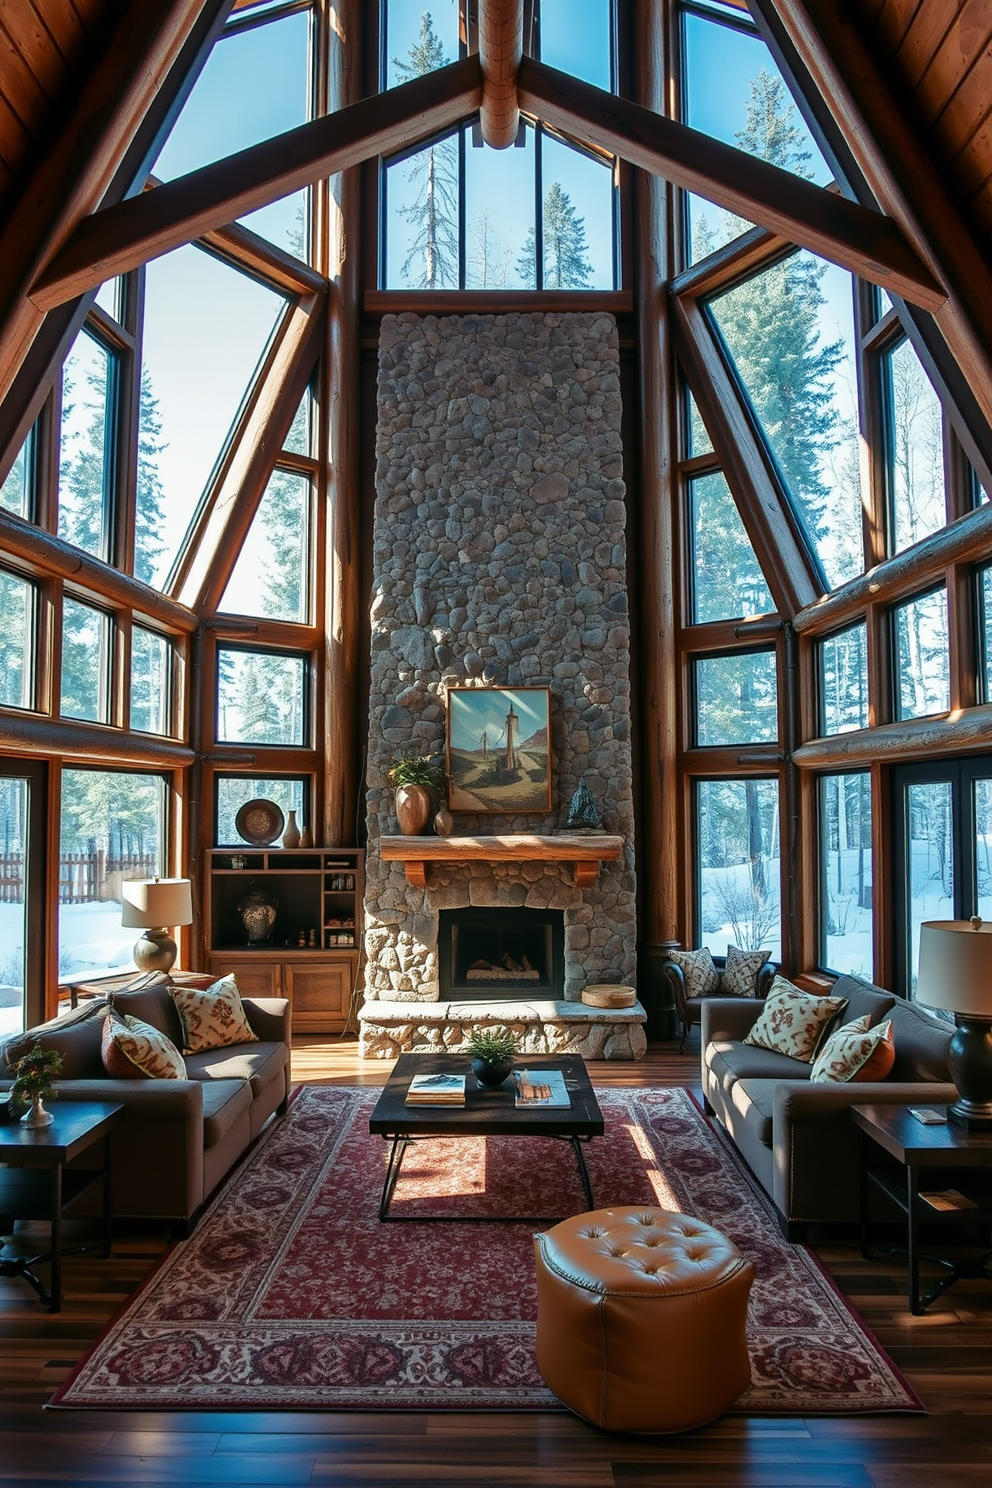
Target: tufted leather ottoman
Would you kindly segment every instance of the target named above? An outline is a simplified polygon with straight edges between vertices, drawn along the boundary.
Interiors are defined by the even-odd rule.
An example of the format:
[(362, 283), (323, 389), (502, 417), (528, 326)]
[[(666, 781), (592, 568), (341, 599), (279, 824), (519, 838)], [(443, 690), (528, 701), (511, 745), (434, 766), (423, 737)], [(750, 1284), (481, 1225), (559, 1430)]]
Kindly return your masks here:
[(755, 1268), (724, 1235), (701, 1220), (641, 1205), (575, 1215), (534, 1238), (538, 1288), (537, 1361), (541, 1376), (561, 1401), (578, 1415), (609, 1431), (680, 1432), (702, 1425), (724, 1412), (749, 1385), (751, 1377), (745, 1338), (746, 1310)]

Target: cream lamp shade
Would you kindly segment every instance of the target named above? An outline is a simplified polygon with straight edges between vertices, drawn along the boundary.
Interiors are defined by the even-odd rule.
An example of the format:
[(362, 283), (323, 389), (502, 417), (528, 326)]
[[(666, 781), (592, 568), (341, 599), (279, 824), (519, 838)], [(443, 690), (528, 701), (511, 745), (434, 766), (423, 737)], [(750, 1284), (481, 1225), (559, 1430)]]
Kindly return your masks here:
[(191, 882), (186, 878), (125, 881), (122, 886), (122, 925), (126, 928), (162, 928), (192, 924)]
[(978, 1018), (992, 1018), (992, 923), (977, 919), (972, 921), (925, 922), (921, 925), (918, 976), (916, 991), (917, 1000), (928, 1006)]

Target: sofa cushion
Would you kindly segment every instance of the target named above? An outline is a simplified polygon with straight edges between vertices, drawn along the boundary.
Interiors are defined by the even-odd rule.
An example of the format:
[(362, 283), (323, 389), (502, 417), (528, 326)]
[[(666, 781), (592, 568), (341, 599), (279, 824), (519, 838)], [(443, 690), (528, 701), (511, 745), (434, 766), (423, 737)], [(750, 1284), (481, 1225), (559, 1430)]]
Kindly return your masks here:
[(181, 1047), (183, 1039), (182, 1025), (168, 992), (170, 981), (167, 976), (162, 975), (160, 980), (140, 987), (132, 986), (111, 994), (108, 1000), (111, 1006), (121, 1014), (133, 1016), (159, 1030), (177, 1047)]
[(874, 1027), (889, 1013), (897, 1000), (894, 995), (856, 977), (846, 975), (838, 978), (831, 990), (832, 995), (845, 997), (848, 1003), (844, 1013), (845, 1022), (868, 1015), (870, 1027)]
[(766, 1049), (731, 1040), (709, 1042), (704, 1051), (705, 1064), (714, 1077), (728, 1090), (740, 1079), (792, 1080), (809, 1078), (811, 1064)]
[(951, 1077), (947, 1059), (947, 1048), (954, 1031), (953, 1025), (932, 1015), (915, 1005), (898, 999), (891, 1011), (895, 1057), (891, 1078), (896, 1081), (930, 1081), (951, 1082)]
[(111, 1007), (103, 1023), (102, 1044), (102, 1060), (105, 1070), (114, 1078), (186, 1079), (186, 1070), (182, 1056), (169, 1038), (158, 1029), (129, 1014), (121, 1014)]
[(834, 1031), (825, 1041), (814, 1062), (810, 1078), (813, 1083), (863, 1082), (884, 1080), (892, 1068), (895, 1056), (891, 1027), (891, 1019), (887, 1019), (873, 1029), (869, 1028), (870, 1018), (867, 1014)]
[(720, 975), (720, 995), (752, 997), (756, 995), (758, 974), (770, 955), (769, 950), (747, 951), (740, 950), (736, 945), (728, 945), (725, 968)]
[(803, 991), (781, 976), (776, 976), (757, 1020), (745, 1039), (746, 1044), (762, 1047), (808, 1063), (812, 1058), (832, 1019), (846, 1007), (846, 998), (817, 996)]
[(720, 977), (708, 948), (704, 947), (697, 950), (682, 951), (674, 950), (669, 953), (671, 960), (682, 970), (687, 998), (694, 999), (717, 994), (720, 986)]
[(241, 1115), (250, 1109), (252, 1098), (251, 1091), (247, 1082), (239, 1079), (220, 1079), (202, 1081), (204, 1146), (210, 1147), (224, 1137)]
[(4, 1043), (0, 1060), (0, 1076), (13, 1077), (13, 1063), (37, 1044), (44, 1050), (54, 1049), (61, 1054), (63, 1062), (59, 1080), (99, 1078), (104, 1073), (101, 1055), (102, 1026), (106, 1005), (102, 1000), (86, 1004), (61, 1018), (10, 1038)]
[(775, 1079), (752, 1078), (738, 1081), (734, 1086), (731, 1095), (733, 1105), (743, 1118), (746, 1126), (756, 1139), (766, 1147), (773, 1146), (773, 1116), (775, 1095), (779, 1082)]
[(251, 1028), (243, 1005), (235, 976), (231, 973), (205, 989), (173, 986), (169, 990), (183, 1026), (183, 1052), (189, 1054), (255, 1041), (258, 1037)]
[(219, 1079), (240, 1079), (249, 1083), (254, 1097), (284, 1070), (288, 1062), (289, 1052), (285, 1044), (259, 1041), (248, 1045), (242, 1045), (190, 1054), (185, 1058), (189, 1078), (207, 1081)]

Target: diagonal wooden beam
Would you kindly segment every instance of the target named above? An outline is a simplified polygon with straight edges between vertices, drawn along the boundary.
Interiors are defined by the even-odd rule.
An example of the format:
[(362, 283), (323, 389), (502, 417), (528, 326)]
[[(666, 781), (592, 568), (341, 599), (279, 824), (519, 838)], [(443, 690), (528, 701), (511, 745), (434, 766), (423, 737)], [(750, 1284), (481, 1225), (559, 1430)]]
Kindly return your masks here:
[(298, 189), (375, 156), (409, 146), (478, 110), (483, 92), (479, 57), (472, 56), (287, 132), (84, 219), (65, 248), (52, 260), (31, 291), (31, 299), (39, 309), (48, 310), (109, 278), (129, 270)]
[(874, 282), (905, 299), (934, 312), (944, 304), (947, 295), (890, 218), (703, 134), (524, 56), (519, 72), (518, 93), (521, 108), (582, 141), (598, 145), (651, 173), (691, 191)]

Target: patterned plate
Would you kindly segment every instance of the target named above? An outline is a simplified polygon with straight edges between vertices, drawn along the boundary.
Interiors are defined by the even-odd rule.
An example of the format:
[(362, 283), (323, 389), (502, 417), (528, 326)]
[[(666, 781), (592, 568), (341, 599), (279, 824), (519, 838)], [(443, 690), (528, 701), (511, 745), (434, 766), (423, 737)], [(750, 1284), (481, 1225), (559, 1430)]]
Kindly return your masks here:
[(245, 803), (239, 810), (235, 819), (236, 828), (241, 838), (250, 844), (258, 846), (271, 844), (280, 836), (284, 829), (285, 821), (283, 813), (276, 803), (264, 798), (258, 798)]

